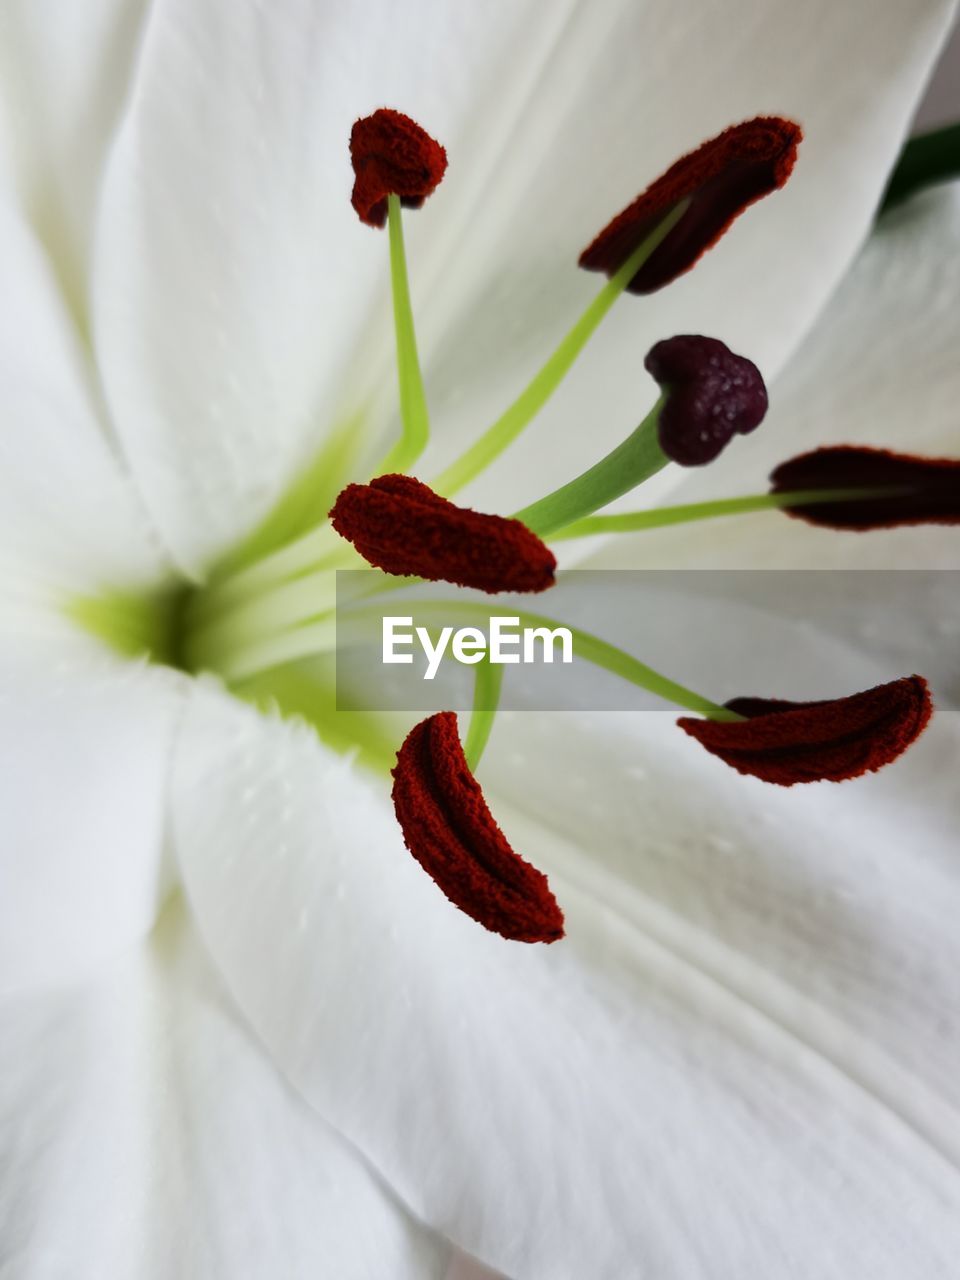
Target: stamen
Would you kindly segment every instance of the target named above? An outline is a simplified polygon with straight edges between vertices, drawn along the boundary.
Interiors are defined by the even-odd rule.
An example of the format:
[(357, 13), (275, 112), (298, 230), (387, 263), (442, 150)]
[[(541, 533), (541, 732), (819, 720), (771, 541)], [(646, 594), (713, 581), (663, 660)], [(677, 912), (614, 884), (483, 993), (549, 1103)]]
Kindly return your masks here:
[(798, 702), (750, 697), (737, 697), (725, 705), (746, 719), (733, 723), (681, 718), (677, 724), (713, 754), (738, 771), (781, 786), (824, 780), (837, 782), (876, 771), (898, 758), (918, 738), (932, 715), (932, 703), (927, 682), (916, 674), (848, 697), (825, 701)]
[(468, 767), (460, 741), (455, 713), (441, 711), (415, 726), (401, 746), (394, 771), (393, 802), (407, 848), (453, 904), (490, 931), (512, 940), (527, 942), (552, 942), (564, 936), (564, 919), (545, 876), (513, 851), (488, 809), (482, 790)]
[(419, 208), (442, 180), (447, 164), (446, 150), (409, 117), (395, 110), (382, 108), (354, 123), (350, 139), (350, 152), (355, 178), (351, 201), (361, 220), (371, 226), (383, 227), (387, 216), (387, 197), (395, 193), (405, 207)]
[[(842, 530), (862, 531), (906, 525), (960, 523), (960, 461), (943, 458), (924, 458), (875, 448), (842, 446), (819, 448), (780, 464), (771, 475), (772, 493), (785, 496), (784, 509), (790, 515), (816, 525)], [(796, 490), (840, 491), (815, 504), (793, 504), (788, 497)], [(857, 500), (849, 502), (842, 491), (857, 491)]]
[(768, 399), (762, 375), (751, 361), (730, 351), (720, 340), (696, 335), (680, 335), (654, 344), (645, 360), (645, 367), (666, 392), (666, 402), (658, 420), (660, 445), (667, 457), (685, 466), (699, 466), (713, 461), (736, 433), (745, 434), (755, 430), (767, 413)]
[(478, 512), (452, 504), (413, 477), (386, 474), (365, 485), (351, 484), (342, 491), (329, 515), (334, 527), (370, 564), (392, 574), (444, 581), (493, 593), (505, 591), (540, 592), (553, 585), (556, 559), (544, 543), (518, 520)]
[(565, 540), (606, 533), (635, 532), (710, 519), (822, 503), (826, 501), (861, 501), (875, 496), (876, 491), (846, 490), (800, 490), (782, 494), (774, 493), (747, 495), (698, 503), (680, 504), (603, 516), (593, 516), (578, 520), (551, 534), (551, 540)]
[(414, 465), (429, 442), (429, 417), (418, 353), (407, 272), (399, 196), (391, 193), (388, 198), (389, 233), (392, 291), (400, 408), (403, 431), (401, 439), (389, 452), (379, 468), (384, 472), (405, 471)]
[(729, 128), (679, 160), (609, 223), (580, 257), (580, 267), (613, 275), (667, 212), (683, 199), (690, 202), (684, 217), (631, 279), (626, 288), (637, 295), (655, 292), (694, 266), (699, 257), (717, 242), (735, 219), (749, 206), (785, 184), (793, 168), (803, 132), (797, 124), (779, 117), (758, 117)]

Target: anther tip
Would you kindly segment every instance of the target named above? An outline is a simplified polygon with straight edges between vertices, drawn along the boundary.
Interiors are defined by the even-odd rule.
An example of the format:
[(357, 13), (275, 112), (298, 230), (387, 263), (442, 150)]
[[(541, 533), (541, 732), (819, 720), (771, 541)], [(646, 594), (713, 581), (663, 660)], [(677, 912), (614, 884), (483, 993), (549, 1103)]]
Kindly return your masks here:
[(630, 292), (645, 294), (656, 291), (691, 269), (750, 205), (783, 186), (793, 170), (803, 132), (794, 121), (779, 116), (761, 116), (730, 127), (678, 160), (604, 228), (580, 256), (579, 266), (613, 275), (676, 205), (686, 199), (689, 203), (686, 212), (644, 263), (627, 286)]
[(418, 208), (440, 183), (447, 168), (446, 150), (411, 118), (391, 108), (380, 108), (369, 116), (357, 120), (351, 129), (350, 154), (355, 177), (351, 201), (360, 219), (373, 227), (383, 227), (387, 214), (387, 197), (392, 194), (399, 196), (404, 207)]

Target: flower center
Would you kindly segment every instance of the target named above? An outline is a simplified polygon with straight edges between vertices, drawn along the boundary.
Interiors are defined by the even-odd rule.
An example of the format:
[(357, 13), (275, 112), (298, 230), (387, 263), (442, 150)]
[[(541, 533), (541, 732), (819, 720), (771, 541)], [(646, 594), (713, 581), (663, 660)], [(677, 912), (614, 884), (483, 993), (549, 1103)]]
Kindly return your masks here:
[[(515, 513), (481, 513), (459, 506), (449, 497), (496, 462), (555, 392), (608, 311), (625, 292), (648, 295), (689, 269), (746, 207), (785, 183), (794, 163), (801, 130), (789, 121), (764, 116), (728, 130), (680, 160), (606, 227), (579, 259), (582, 267), (607, 273), (608, 281), (514, 402), (429, 485), (409, 474), (429, 443), (431, 425), (418, 354), (403, 234), (403, 207), (419, 208), (437, 188), (446, 170), (446, 151), (408, 116), (383, 109), (356, 123), (349, 142), (355, 175), (352, 202), (361, 220), (375, 229), (387, 224), (402, 431), (372, 476), (356, 475), (355, 440), (349, 426), (336, 433), (264, 524), (215, 568), (203, 588), (176, 588), (142, 599), (118, 594), (69, 602), (71, 617), (122, 652), (221, 677), (237, 695), (307, 719), (333, 747), (358, 751), (363, 762), (392, 771), (394, 808), (408, 848), (452, 902), (488, 928), (522, 941), (552, 941), (562, 935), (563, 916), (543, 876), (514, 852), (491, 815), (474, 776), (496, 713), (503, 673), (484, 659), (476, 668), (474, 704), (463, 747), (455, 714), (443, 711), (417, 724), (399, 747), (370, 714), (336, 709), (335, 648), (338, 628), (372, 607), (371, 597), (427, 579), (488, 592), (548, 593), (557, 560), (545, 542), (769, 509), (839, 528), (958, 518), (957, 462), (917, 460), (870, 450), (823, 450), (783, 464), (774, 472), (772, 492), (716, 502), (615, 514), (596, 514), (668, 465), (700, 466), (711, 462), (736, 436), (755, 431), (767, 410), (767, 391), (757, 367), (709, 336), (679, 335), (656, 343), (644, 366), (660, 386), (653, 405), (623, 442), (579, 475)], [(931, 712), (927, 685), (916, 676), (833, 702), (793, 704), (750, 697), (722, 705), (660, 673), (605, 639), (577, 628), (577, 656), (702, 718), (679, 724), (724, 764), (778, 784), (853, 777), (893, 761), (921, 732)], [(337, 610), (336, 570), (367, 566), (375, 570), (355, 603)], [(477, 609), (452, 593), (448, 607), (474, 620)], [(535, 627), (555, 624), (548, 611), (521, 615)]]

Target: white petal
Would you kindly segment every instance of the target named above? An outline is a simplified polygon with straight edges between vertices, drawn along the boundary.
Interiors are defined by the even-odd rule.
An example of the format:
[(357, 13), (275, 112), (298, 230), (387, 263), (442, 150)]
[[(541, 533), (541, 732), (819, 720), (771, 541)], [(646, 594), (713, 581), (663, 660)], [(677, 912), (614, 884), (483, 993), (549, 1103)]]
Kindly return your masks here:
[(0, 849), (0, 991), (78, 979), (149, 931), (168, 886), (163, 860), (165, 787), (182, 690), (180, 679), (172, 673), (90, 653), (91, 645), (50, 634), (15, 644), (6, 636), (0, 644), (0, 805), (4, 831)]
[[(567, 914), (569, 939), (551, 948), (517, 946), (485, 933), (450, 907), (403, 849), (387, 807), (343, 764), (336, 764), (301, 730), (265, 721), (202, 689), (187, 716), (174, 787), (174, 839), (199, 927), (235, 996), (278, 1061), (309, 1100), (369, 1156), (413, 1210), (470, 1252), (516, 1279), (577, 1277), (763, 1275), (837, 1280), (860, 1272), (892, 1280), (949, 1275), (960, 1241), (960, 1132), (947, 1103), (951, 1006), (955, 1000), (957, 894), (942, 789), (930, 783), (931, 813), (916, 812), (918, 844), (908, 853), (900, 824), (882, 820), (896, 800), (873, 788), (879, 807), (859, 845), (861, 807), (838, 796), (769, 796), (695, 750), (668, 724), (629, 759), (574, 757), (584, 775), (550, 774), (547, 750), (532, 765), (531, 794), (550, 792), (549, 828), (510, 809), (497, 813), (520, 849), (548, 868)], [(854, 842), (855, 889), (868, 873), (862, 907), (833, 893), (846, 886), (845, 843)], [(754, 925), (742, 940), (726, 927), (742, 914)], [(652, 771), (645, 787), (626, 770), (642, 766)], [(645, 864), (658, 874), (644, 886)]]
[(265, 6), (253, 0), (161, 0), (153, 6), (130, 108), (113, 156), (100, 223), (97, 292), (98, 342), (109, 397), (133, 468), (168, 539), (186, 565), (195, 569), (257, 521), (304, 455), (318, 447), (333, 425), (362, 408), (355, 397), (344, 404), (339, 380), (349, 358), (366, 346), (372, 317), (389, 304), (387, 238), (360, 224), (350, 205), (349, 131), (355, 118), (388, 101), (419, 116), (426, 128), (459, 132), (478, 110), (475, 86), (491, 67), (515, 25), (507, 3), (499, 3), (500, 25), (477, 6), (402, 6), (376, 0), (359, 12), (298, 0)]
[[(468, 492), (481, 508), (509, 511), (567, 480), (625, 437), (652, 404), (657, 391), (641, 364), (654, 341), (678, 333), (710, 333), (753, 359), (770, 378), (782, 367), (834, 289), (870, 226), (877, 201), (950, 18), (951, 6), (878, 7), (859, 0), (852, 4), (819, 3), (799, 11), (787, 2), (740, 6), (735, 19), (726, 6), (700, 6), (686, 14), (671, 3), (603, 4), (574, 9), (519, 118), (505, 129), (491, 186), (470, 222), (456, 226), (456, 242), (442, 267), (449, 287), (425, 300), (428, 387), (438, 427), (436, 457), (444, 462), (510, 402), (596, 290), (598, 278), (573, 269), (577, 255), (609, 219), (677, 157), (729, 124), (762, 113), (786, 114), (805, 129), (797, 166), (786, 188), (747, 213), (691, 273), (654, 297), (620, 301), (570, 378), (506, 462)], [(675, 469), (654, 483), (664, 490), (676, 482)], [(527, 67), (526, 50), (517, 50), (516, 61)]]
[[(687, 473), (668, 500), (678, 503), (766, 490), (769, 473), (779, 462), (820, 445), (862, 444), (933, 456), (960, 456), (960, 361), (960, 187), (959, 183), (928, 190), (885, 216), (813, 332), (771, 390), (770, 415), (754, 435), (733, 444), (714, 466)], [(960, 532), (950, 527), (908, 528), (857, 534), (818, 529), (770, 512), (610, 539), (583, 567), (900, 569), (960, 567)], [(647, 505), (645, 490), (618, 504), (633, 510)]]
[(40, 245), (6, 190), (0, 190), (0, 279), (4, 280), (0, 316), (0, 391), (4, 424), (0, 437), (0, 568), (40, 589), (67, 589), (78, 594), (109, 586), (146, 585), (163, 574), (163, 559), (135, 492), (109, 444), (97, 410), (96, 393), (61, 298), (56, 279)]
[(3, 1069), (0, 1078), (0, 1130), (3, 1136), (0, 1209), (6, 1271), (25, 1280), (100, 1280), (104, 1276), (159, 1280), (300, 1280), (326, 1275), (341, 1280), (430, 1280), (442, 1276), (445, 1248), (408, 1218), (351, 1149), (315, 1116), (283, 1081), (234, 1011), (178, 903), (168, 909), (155, 935), (95, 985), (8, 1002), (0, 1012)]
[(84, 332), (88, 329), (87, 300), (90, 241), (103, 164), (129, 81), (146, 0), (84, 0), (83, 5), (63, 5), (57, 0), (5, 0), (0, 13), (0, 138), (22, 208), (47, 253), (76, 325)]
[(111, 165), (99, 231), (98, 341), (109, 397), (133, 469), (164, 533), (184, 564), (195, 570), (252, 524), (329, 427), (371, 407), (372, 426), (384, 426), (383, 405), (394, 405), (384, 240), (358, 224), (348, 205), (347, 137), (352, 118), (386, 101), (410, 111), (449, 145), (450, 177), (410, 229), (415, 288), (434, 407), (447, 453), (501, 407), (598, 284), (575, 270), (576, 254), (607, 219), (675, 156), (734, 120), (772, 109), (797, 115), (808, 130), (802, 173), (787, 192), (751, 218), (669, 300), (623, 306), (559, 407), (497, 485), (499, 498), (585, 461), (635, 422), (650, 394), (637, 369), (646, 343), (678, 328), (713, 331), (774, 367), (797, 340), (854, 252), (946, 24), (947, 0), (929, 0), (907, 11), (821, 4), (798, 19), (795, 5), (755, 5), (736, 22), (721, 8), (680, 22), (674, 5), (604, 3), (562, 11), (548, 4), (366, 5), (362, 19), (300, 0), (275, 5), (162, 0), (154, 7), (129, 112)]

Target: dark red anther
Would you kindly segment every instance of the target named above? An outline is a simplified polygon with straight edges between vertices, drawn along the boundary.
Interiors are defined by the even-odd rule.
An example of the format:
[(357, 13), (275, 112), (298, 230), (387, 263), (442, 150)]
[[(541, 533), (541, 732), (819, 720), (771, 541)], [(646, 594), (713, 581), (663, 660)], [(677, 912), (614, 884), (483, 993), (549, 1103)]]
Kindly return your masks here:
[(818, 502), (782, 508), (790, 515), (829, 528), (861, 531), (902, 525), (960, 523), (960, 460), (918, 457), (875, 448), (841, 446), (820, 448), (780, 464), (771, 475), (771, 491), (778, 494), (805, 490), (878, 491), (878, 496)]
[(414, 727), (401, 746), (394, 771), (393, 802), (407, 848), (450, 901), (489, 930), (514, 941), (551, 943), (564, 935), (564, 918), (544, 875), (514, 852), (490, 813), (480, 787), (466, 763), (453, 711), (435, 714)]
[(382, 227), (387, 219), (387, 195), (397, 194), (404, 206), (418, 208), (440, 183), (446, 170), (447, 160), (445, 149), (408, 116), (394, 110), (383, 108), (355, 122), (351, 131), (350, 154), (355, 176), (352, 203), (361, 220), (372, 226)]
[(898, 758), (920, 735), (932, 715), (932, 703), (926, 680), (913, 675), (844, 698), (813, 702), (798, 702), (750, 697), (735, 698), (725, 705), (748, 719), (733, 723), (681, 717), (678, 724), (712, 753), (740, 772), (782, 786), (824, 780), (837, 782), (878, 770)]
[(447, 582), (488, 592), (539, 592), (553, 585), (556, 561), (548, 547), (519, 520), (477, 512), (455, 505), (412, 477), (396, 474), (380, 476), (366, 485), (350, 484), (340, 493), (330, 515), (333, 526), (372, 565), (390, 573)]
[(731, 127), (680, 159), (608, 224), (580, 257), (579, 266), (612, 276), (680, 201), (690, 199), (690, 206), (636, 274), (626, 288), (637, 295), (655, 292), (692, 267), (702, 254), (717, 242), (735, 219), (750, 205), (785, 184), (793, 168), (803, 131), (795, 122), (777, 117), (758, 117)]
[(745, 434), (755, 429), (765, 416), (768, 404), (765, 384), (758, 368), (749, 360), (732, 352), (718, 339), (694, 335), (681, 335), (656, 343), (645, 358), (645, 366), (666, 393), (666, 401), (659, 418), (659, 444), (670, 459), (684, 466), (697, 466), (713, 461), (736, 433)]

